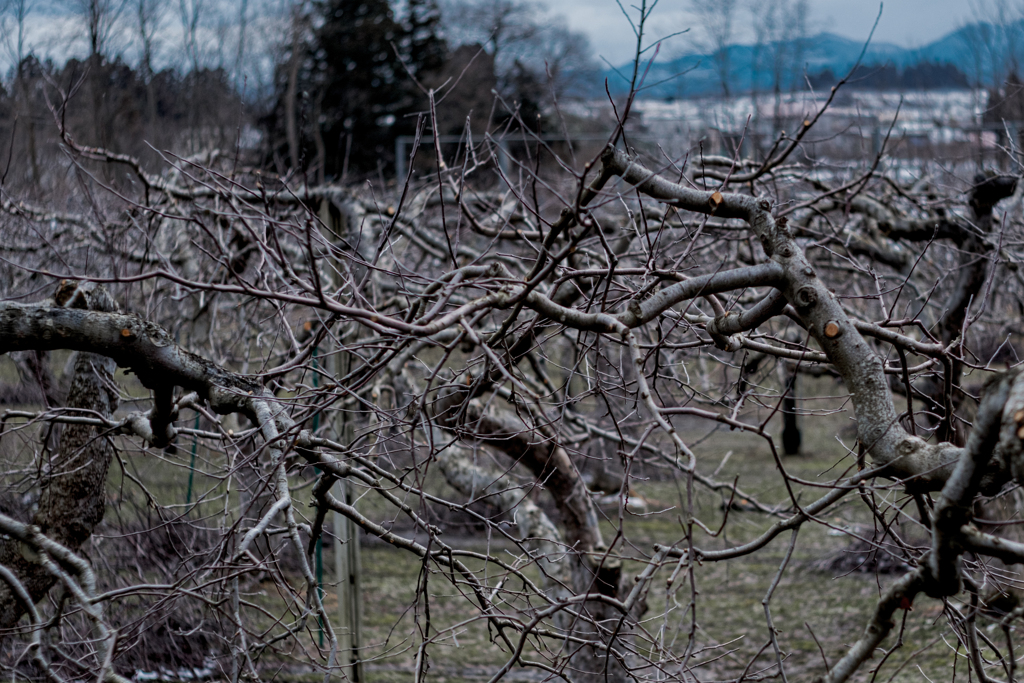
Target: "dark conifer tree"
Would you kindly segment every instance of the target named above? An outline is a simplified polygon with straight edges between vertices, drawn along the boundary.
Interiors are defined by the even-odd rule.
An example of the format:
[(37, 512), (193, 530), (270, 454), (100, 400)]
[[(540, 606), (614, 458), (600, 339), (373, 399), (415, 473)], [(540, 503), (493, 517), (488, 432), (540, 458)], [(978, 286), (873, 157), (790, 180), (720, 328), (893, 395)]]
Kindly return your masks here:
[[(412, 76), (407, 82), (408, 105), (398, 120), (395, 133), (408, 135), (414, 132), (418, 113), (430, 111), (427, 90), (441, 85), (441, 73), (450, 56), (446, 42), (441, 36), (441, 12), (436, 0), (407, 0), (407, 11), (403, 26), (405, 33), (401, 49), (407, 74)], [(446, 133), (441, 129), (440, 134)]]
[(408, 39), (408, 58), (407, 63), (417, 79), (422, 80), (442, 68), (448, 56), (448, 47), (445, 40), (440, 36), (441, 22), (441, 12), (436, 0), (408, 0), (408, 14), (405, 28)]
[(294, 64), (289, 54), (279, 67), (277, 104), (266, 122), (281, 160), (291, 155), (279, 153), (287, 143), (286, 99), (291, 92), (296, 99), (301, 169), (308, 169), (322, 162), (325, 177), (339, 177), (345, 169), (355, 172), (375, 172), (380, 165), (391, 166), (396, 135), (410, 133), (415, 124), (414, 112), (426, 109), (426, 97), (415, 81), (431, 86), (431, 76), (441, 71), (447, 57), (447, 46), (439, 34), (441, 17), (436, 0), (409, 0), (405, 17), (399, 20), (389, 0), (321, 0), (315, 4), (307, 41), (297, 47), (302, 50), (297, 87), (289, 89), (289, 66)]
[(305, 136), (308, 148), (310, 127), (316, 124), (322, 137), (325, 171), (329, 177), (341, 174), (347, 153), (350, 168), (371, 171), (381, 162), (389, 162), (392, 155), (395, 123), (409, 105), (406, 82), (408, 78), (396, 48), (403, 40), (405, 30), (395, 17), (388, 0), (327, 0), (318, 4), (322, 22), (314, 32), (309, 77), (303, 79)]
[(525, 128), (536, 133), (543, 132), (545, 122), (542, 111), (543, 103), (547, 94), (545, 84), (537, 72), (519, 60), (515, 60), (509, 72), (505, 75), (503, 87), (505, 105), (510, 108), (498, 114), (496, 121), (500, 127)]

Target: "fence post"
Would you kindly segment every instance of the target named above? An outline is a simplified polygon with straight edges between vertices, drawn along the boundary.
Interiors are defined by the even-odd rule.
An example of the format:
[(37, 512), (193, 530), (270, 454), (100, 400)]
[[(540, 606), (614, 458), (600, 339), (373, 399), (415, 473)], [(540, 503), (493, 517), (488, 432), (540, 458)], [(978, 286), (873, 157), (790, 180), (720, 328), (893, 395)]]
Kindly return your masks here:
[[(362, 683), (364, 679), (361, 657), (362, 637), (361, 583), (360, 578), (361, 571), (358, 531), (350, 520), (335, 511), (334, 515), (335, 535), (335, 557), (339, 615), (337, 634), (339, 646), (338, 657), (342, 672), (348, 680)], [(341, 479), (335, 485), (333, 493), (339, 499), (351, 505), (355, 497), (347, 480)]]
[[(336, 578), (337, 586), (339, 623), (337, 631), (339, 647), (339, 662), (342, 671), (348, 680), (358, 683), (365, 681), (361, 659), (362, 632), (361, 585), (361, 564), (358, 528), (351, 520), (335, 511), (334, 516)], [(337, 379), (346, 376), (352, 371), (352, 355), (343, 347), (334, 354)], [(343, 445), (351, 444), (355, 434), (355, 426), (348, 412), (344, 408), (341, 412), (340, 440)], [(355, 496), (351, 484), (344, 478), (334, 484), (334, 496), (349, 505), (355, 505)], [(343, 343), (347, 342), (349, 335), (344, 335)]]
[(503, 176), (509, 177), (511, 172), (511, 153), (507, 138), (503, 137), (497, 139), (497, 144), (498, 148), (497, 155), (498, 166)]
[(1019, 122), (1015, 120), (1013, 121), (1007, 121), (1005, 124), (1007, 136), (1007, 146), (1011, 151), (1013, 160), (1019, 160), (1020, 154), (1020, 135), (1018, 126)]
[[(338, 607), (336, 635), (338, 642), (338, 663), (342, 674), (347, 680), (361, 683), (365, 681), (361, 659), (362, 636), (361, 581), (361, 568), (358, 530), (354, 523), (339, 513), (333, 512), (335, 573)], [(352, 368), (352, 356), (344, 346), (354, 332), (342, 333), (342, 348), (338, 348), (330, 341), (330, 352), (323, 359), (325, 368), (330, 370), (335, 380), (348, 375)], [(352, 444), (356, 427), (345, 409), (341, 413), (340, 424), (332, 420), (331, 429), (342, 444)], [(324, 224), (332, 233), (326, 237), (332, 241), (342, 236), (343, 225), (330, 209), (329, 198), (321, 203), (319, 215)], [(337, 499), (354, 506), (355, 496), (349, 481), (341, 479), (333, 485), (332, 492)], [(406, 143), (400, 139), (396, 143), (397, 159), (402, 161)]]
[(407, 146), (407, 136), (397, 136), (395, 143), (395, 156), (396, 182), (400, 184), (403, 183), (407, 172), (406, 154)]

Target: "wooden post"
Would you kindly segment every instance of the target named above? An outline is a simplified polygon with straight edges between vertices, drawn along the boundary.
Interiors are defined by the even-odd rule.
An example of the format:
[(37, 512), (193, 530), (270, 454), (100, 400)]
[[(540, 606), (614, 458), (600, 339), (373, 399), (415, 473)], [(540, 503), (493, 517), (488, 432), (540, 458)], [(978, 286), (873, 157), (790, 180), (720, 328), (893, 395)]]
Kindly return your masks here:
[[(338, 658), (342, 673), (349, 681), (364, 682), (360, 650), (363, 644), (361, 631), (362, 615), (361, 605), (360, 560), (358, 530), (350, 520), (338, 513), (334, 513), (335, 543), (335, 559), (338, 601), (339, 605), (337, 634), (339, 646)], [(335, 484), (334, 495), (348, 504), (353, 504), (354, 498), (350, 484), (344, 478)]]
[[(348, 680), (360, 683), (365, 681), (361, 659), (362, 635), (361, 584), (361, 567), (358, 529), (352, 521), (335, 511), (334, 515), (336, 576), (339, 608), (338, 638), (339, 642), (339, 663)], [(345, 479), (341, 479), (334, 485), (334, 496), (350, 505), (355, 505), (354, 487)], [(348, 446), (354, 439), (355, 426), (348, 412), (343, 409), (340, 428), (341, 443)], [(345, 377), (351, 370), (352, 356), (344, 349), (335, 354), (335, 367), (339, 368), (336, 378)]]
[(402, 183), (404, 183), (407, 172), (407, 159), (406, 159), (408, 140), (408, 136), (397, 136), (395, 143), (395, 151), (396, 181), (400, 187)]
[(497, 160), (500, 171), (506, 177), (510, 177), (512, 170), (512, 157), (508, 139), (502, 135), (497, 141), (498, 150), (497, 151)]
[[(365, 680), (361, 659), (362, 635), (361, 583), (360, 579), (361, 569), (358, 528), (352, 521), (336, 511), (333, 515), (335, 569), (338, 603), (338, 621), (335, 629), (338, 641), (338, 662), (342, 674), (346, 680), (361, 683)], [(346, 349), (331, 349), (326, 360), (336, 380), (349, 374), (352, 368), (352, 356)], [(334, 420), (331, 425), (341, 443), (347, 445), (353, 442), (355, 431), (355, 425), (348, 412), (342, 408), (340, 421)], [(332, 241), (341, 236), (344, 228), (330, 207), (330, 199), (322, 201), (319, 216), (331, 234), (326, 237)], [(344, 478), (335, 483), (332, 492), (335, 497), (349, 505), (355, 505), (355, 496), (350, 483)], [(354, 336), (354, 329), (343, 336), (346, 341)]]

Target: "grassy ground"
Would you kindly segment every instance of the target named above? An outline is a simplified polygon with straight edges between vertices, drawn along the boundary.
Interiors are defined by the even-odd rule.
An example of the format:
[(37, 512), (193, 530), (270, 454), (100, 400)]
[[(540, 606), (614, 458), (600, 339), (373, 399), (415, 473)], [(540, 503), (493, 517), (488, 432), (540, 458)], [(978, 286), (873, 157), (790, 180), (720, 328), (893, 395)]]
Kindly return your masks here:
[[(770, 604), (789, 680), (806, 680), (824, 671), (823, 656), (833, 664), (862, 633), (882, 587), (894, 578), (861, 572), (842, 576), (815, 568), (814, 563), (849, 546), (849, 538), (836, 531), (855, 523), (870, 524), (870, 515), (854, 493), (821, 519), (829, 525), (807, 525), (800, 531), (796, 549)], [(695, 670), (703, 680), (735, 679), (769, 641), (763, 599), (784, 557), (791, 537), (788, 531), (754, 555), (725, 562), (704, 564), (696, 569), (697, 619), (698, 662), (708, 662)], [(415, 618), (410, 610), (420, 566), (412, 557), (390, 548), (376, 546), (363, 548), (366, 637), (374, 653), (392, 652), (368, 665), (369, 680), (400, 680), (411, 675), (415, 650)], [(941, 603), (921, 597), (902, 625), (902, 646), (892, 653), (873, 680), (883, 681), (952, 680), (954, 673), (966, 681), (967, 659), (956, 654), (957, 638), (948, 630)], [(782, 503), (789, 498), (768, 447), (761, 441), (723, 430), (698, 450), (701, 472), (715, 471), (727, 451), (733, 453), (717, 475), (720, 480), (738, 479), (739, 485), (765, 503)], [(643, 516), (627, 516), (622, 534), (631, 542), (622, 552), (636, 556), (651, 552), (653, 543), (672, 543), (684, 538), (678, 515), (686, 507), (683, 482), (658, 481), (637, 484), (636, 490), (655, 508), (669, 508)], [(478, 680), (504, 661), (505, 654), (488, 642), (485, 628), (471, 624), (431, 650), (432, 680)], [(690, 628), (688, 583), (680, 578), (671, 591), (665, 584), (669, 571), (661, 572), (652, 586), (645, 630), (675, 652), (685, 648)], [(790, 474), (811, 481), (829, 482), (851, 464), (846, 450), (835, 440), (834, 433), (805, 434), (805, 455), (783, 461)], [(733, 511), (726, 535), (715, 539), (700, 531), (695, 541), (701, 548), (720, 548), (748, 541), (763, 532), (774, 520), (762, 514)], [(432, 624), (440, 630), (469, 616), (466, 603), (435, 575), (431, 611)], [(722, 521), (721, 496), (698, 490), (695, 513), (713, 529)], [(749, 669), (753, 674), (776, 661), (769, 646)], [(793, 489), (803, 502), (810, 502), (824, 491), (796, 485)], [(880, 654), (860, 671), (854, 680), (871, 681)], [(606, 521), (606, 538), (615, 537), (617, 520)], [(627, 570), (639, 571), (641, 563), (627, 563)], [(994, 632), (992, 637), (1002, 643), (1002, 633)]]
[[(850, 540), (838, 531), (856, 524), (871, 526), (871, 516), (854, 493), (818, 520), (826, 524), (806, 524), (800, 531), (796, 549), (770, 604), (790, 680), (808, 679), (824, 671), (822, 656), (834, 663), (861, 634), (881, 590), (894, 576), (859, 572), (841, 576), (814, 567), (815, 563), (848, 547)], [(698, 593), (697, 622), (697, 673), (705, 681), (737, 678), (761, 650), (749, 672), (756, 673), (774, 663), (762, 600), (779, 569), (791, 537), (788, 531), (755, 554), (725, 562), (702, 564), (694, 572)], [(411, 554), (376, 542), (362, 547), (362, 589), (366, 670), (368, 681), (412, 681), (420, 635), (425, 619), (425, 604), (414, 600), (423, 565)], [(431, 635), (440, 634), (428, 649), (431, 681), (485, 681), (509, 656), (483, 621), (467, 621), (477, 614), (468, 600), (432, 567), (428, 582)], [(968, 675), (965, 657), (956, 655), (957, 640), (947, 627), (941, 603), (921, 598), (903, 625), (903, 645), (886, 660), (875, 681), (952, 680), (954, 669), (961, 678)], [(785, 504), (790, 498), (765, 441), (723, 429), (696, 448), (700, 470), (726, 482), (736, 479), (740, 487), (764, 504)], [(685, 537), (679, 514), (687, 508), (684, 481), (653, 480), (636, 482), (635, 493), (647, 499), (650, 513), (626, 515), (617, 551), (632, 558), (651, 554), (654, 543), (672, 544)], [(690, 631), (690, 587), (684, 576), (669, 590), (665, 581), (672, 570), (662, 570), (652, 585), (644, 628), (659, 645), (678, 653), (685, 648)], [(783, 460), (790, 475), (810, 481), (830, 482), (853, 464), (832, 430), (805, 434), (805, 454)], [(725, 533), (714, 539), (698, 529), (694, 541), (700, 548), (715, 549), (740, 544), (759, 536), (776, 518), (755, 512), (731, 511)], [(168, 503), (186, 498), (183, 464), (189, 454), (186, 448), (168, 462), (155, 463), (150, 456), (141, 472)], [(458, 529), (446, 540), (457, 547), (502, 555), (513, 548), (501, 539), (469, 535)], [(696, 488), (694, 514), (715, 530), (724, 517), (721, 495)], [(399, 517), (369, 496), (359, 503), (364, 512), (377, 519)], [(279, 608), (276, 590), (269, 584), (251, 598), (271, 612)], [(205, 491), (215, 498), (208, 506), (223, 509), (220, 488), (197, 476), (194, 495)], [(619, 531), (616, 510), (609, 508), (604, 525), (605, 539), (614, 539)], [(806, 504), (825, 490), (794, 484), (794, 493)], [(869, 681), (880, 655), (861, 670), (855, 680)], [(326, 582), (332, 578), (333, 551), (324, 551)], [(310, 627), (304, 649), (312, 655), (317, 629)], [(326, 602), (332, 613), (338, 608), (335, 592), (328, 587)], [(278, 677), (307, 679), (290, 665)], [(536, 677), (537, 670), (518, 671), (511, 679)], [(637, 561), (625, 563), (627, 572), (639, 572), (644, 565)], [(435, 478), (432, 490), (444, 490), (444, 484)], [(699, 441), (699, 433), (686, 434), (692, 443)], [(1002, 643), (1001, 632), (990, 633)], [(309, 493), (295, 496), (304, 502)]]
[[(854, 525), (872, 526), (872, 518), (856, 494), (851, 494), (814, 524), (802, 527), (794, 553), (770, 604), (789, 680), (807, 680), (824, 671), (823, 657), (833, 664), (862, 633), (881, 590), (894, 576), (858, 572), (842, 576), (816, 568), (815, 563), (848, 547), (851, 540), (840, 531)], [(774, 663), (762, 600), (778, 571), (791, 537), (787, 532), (753, 555), (720, 563), (705, 563), (695, 568), (697, 664), (695, 672), (702, 680), (736, 679), (759, 653), (749, 670), (753, 675)], [(366, 671), (368, 681), (411, 681), (427, 605), (415, 599), (423, 565), (411, 554), (376, 542), (362, 547), (362, 590)], [(467, 599), (432, 567), (428, 582), (431, 635), (440, 633), (428, 650), (431, 681), (485, 681), (509, 656), (483, 621), (471, 621), (476, 613)], [(125, 450), (111, 477), (109, 522), (139, 514), (122, 505), (126, 496), (140, 498), (131, 480), (143, 481), (159, 506), (175, 506), (206, 497), (198, 512), (209, 516), (237, 506), (237, 490), (226, 495), (224, 482), (197, 474), (188, 493), (189, 440), (184, 440), (176, 453), (162, 458)], [(920, 598), (901, 626), (902, 643), (873, 678), (880, 654), (857, 674), (855, 681), (911, 681), (967, 679), (967, 661), (947, 625), (941, 602)], [(766, 505), (786, 504), (790, 498), (767, 444), (761, 439), (722, 428), (708, 438), (696, 425), (683, 436), (694, 446), (700, 471), (723, 481), (737, 480), (739, 486)], [(648, 500), (648, 514), (628, 514), (620, 530), (616, 510), (606, 510), (605, 539), (624, 538), (613, 550), (632, 559), (651, 555), (654, 544), (673, 544), (685, 538), (681, 518), (688, 506), (685, 481), (659, 477), (635, 482), (635, 493)], [(848, 414), (836, 414), (805, 430), (804, 454), (783, 460), (790, 475), (825, 485), (854, 466), (851, 455), (835, 436), (849, 423)], [(690, 585), (684, 577), (667, 587), (668, 568), (656, 575), (643, 628), (658, 645), (678, 653), (684, 650), (691, 632)], [(756, 538), (776, 520), (765, 514), (734, 510), (724, 533), (715, 539), (697, 529), (695, 545), (708, 549), (726, 548)], [(511, 557), (512, 546), (497, 538), (465, 535), (465, 530), (449, 530), (447, 541), (458, 547)], [(697, 488), (694, 493), (694, 514), (714, 530), (722, 523), (722, 496)], [(249, 598), (269, 614), (280, 613), (281, 601), (271, 582), (253, 587)], [(398, 516), (370, 493), (358, 506), (376, 520)], [(200, 469), (220, 470), (227, 464), (199, 447), (197, 455)], [(818, 498), (825, 489), (793, 484), (793, 491), (803, 504)], [(312, 624), (296, 647), (312, 655), (318, 636)], [(285, 664), (277, 678), (320, 680)], [(538, 677), (537, 670), (513, 671), (509, 680)], [(1002, 634), (983, 621), (980, 629), (1002, 644)], [(332, 576), (333, 551), (324, 551), (326, 580)], [(330, 610), (338, 609), (335, 591), (328, 589), (325, 599)], [(635, 573), (644, 567), (639, 560), (626, 561), (626, 571)], [(446, 491), (436, 472), (430, 480), (431, 490)], [(835, 401), (810, 405), (824, 410), (842, 407)], [(307, 501), (309, 489), (296, 493), (296, 501)], [(134, 509), (153, 508), (145, 501), (137, 500)], [(294, 650), (292, 661), (301, 661), (306, 654)], [(276, 660), (268, 655), (263, 662), (273, 668)], [(301, 585), (296, 574), (290, 583)]]

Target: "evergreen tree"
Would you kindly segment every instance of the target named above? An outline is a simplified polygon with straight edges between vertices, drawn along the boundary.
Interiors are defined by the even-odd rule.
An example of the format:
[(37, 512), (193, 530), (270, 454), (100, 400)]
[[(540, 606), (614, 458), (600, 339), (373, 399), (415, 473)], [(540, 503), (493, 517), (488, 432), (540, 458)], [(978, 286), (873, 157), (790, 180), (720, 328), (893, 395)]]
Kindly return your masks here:
[[(315, 4), (307, 41), (296, 48), (302, 50), (297, 87), (289, 87), (294, 57), (290, 55), (279, 65), (277, 106), (267, 123), (279, 152), (287, 142), (287, 97), (300, 100), (291, 104), (298, 110), (299, 166), (306, 169), (322, 162), (326, 177), (340, 177), (346, 168), (356, 172), (374, 172), (380, 164), (392, 165), (395, 136), (412, 132), (415, 122), (414, 112), (427, 109), (427, 98), (415, 82), (432, 84), (431, 76), (439, 72), (447, 59), (447, 46), (439, 34), (441, 16), (436, 0), (409, 0), (405, 17), (399, 20), (388, 0), (321, 0)], [(292, 155), (277, 154), (282, 160)]]
[(422, 81), (438, 71), (443, 67), (448, 56), (448, 46), (440, 34), (442, 15), (436, 0), (408, 0), (408, 12), (405, 29), (408, 39), (408, 58), (407, 63), (418, 80)]
[[(402, 46), (403, 60), (408, 71), (412, 76), (408, 83), (409, 105), (397, 121), (396, 134), (410, 135), (414, 132), (419, 112), (428, 112), (430, 108), (427, 90), (441, 85), (444, 80), (441, 75), (445, 65), (450, 59), (447, 43), (440, 35), (441, 25), (441, 12), (435, 0), (407, 0), (407, 12), (404, 23), (405, 39)], [(446, 130), (431, 131), (432, 133), (445, 134)]]
[(374, 170), (380, 160), (389, 160), (392, 155), (395, 121), (409, 105), (406, 82), (408, 78), (395, 47), (403, 42), (405, 28), (397, 22), (388, 0), (327, 0), (317, 5), (323, 21), (314, 33), (311, 76), (304, 85), (307, 127), (318, 125), (323, 144), (325, 171), (328, 176), (341, 174), (347, 153), (349, 166), (354, 169)]

